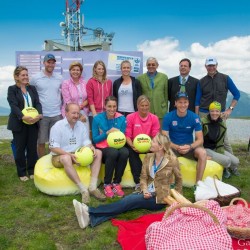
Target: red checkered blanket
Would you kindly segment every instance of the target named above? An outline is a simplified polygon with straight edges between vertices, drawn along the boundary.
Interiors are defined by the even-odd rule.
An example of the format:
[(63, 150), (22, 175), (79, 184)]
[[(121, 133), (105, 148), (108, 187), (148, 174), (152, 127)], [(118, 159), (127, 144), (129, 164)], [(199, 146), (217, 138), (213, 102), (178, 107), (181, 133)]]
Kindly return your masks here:
[[(225, 223), (226, 219), (222, 210), (218, 203), (214, 201), (208, 201), (205, 206), (207, 208), (217, 217), (219, 224), (215, 224), (212, 218), (208, 213), (196, 208), (190, 207), (176, 209), (169, 217), (165, 218), (160, 222), (153, 222), (148, 228), (145, 236), (146, 244), (146, 248), (150, 250), (164, 250), (169, 249), (174, 250), (178, 250), (182, 249), (189, 250), (228, 250), (232, 249), (232, 240), (226, 229)], [(168, 208), (171, 209), (175, 204)]]

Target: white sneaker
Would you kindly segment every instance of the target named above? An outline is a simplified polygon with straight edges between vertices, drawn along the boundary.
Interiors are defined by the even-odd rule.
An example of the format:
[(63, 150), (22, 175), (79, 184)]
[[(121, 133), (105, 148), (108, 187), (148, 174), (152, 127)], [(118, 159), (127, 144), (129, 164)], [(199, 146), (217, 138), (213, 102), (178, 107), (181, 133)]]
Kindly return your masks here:
[(73, 206), (74, 204), (75, 211), (80, 228), (84, 229), (85, 228), (89, 225), (90, 219), (89, 220), (88, 206), (84, 204), (82, 204), (76, 200), (74, 198), (73, 202)]

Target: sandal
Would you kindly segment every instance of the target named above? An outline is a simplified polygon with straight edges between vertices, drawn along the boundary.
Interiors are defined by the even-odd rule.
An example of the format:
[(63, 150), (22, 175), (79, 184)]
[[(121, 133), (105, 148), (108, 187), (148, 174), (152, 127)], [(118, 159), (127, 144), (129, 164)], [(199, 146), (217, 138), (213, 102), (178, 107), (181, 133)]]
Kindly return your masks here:
[(20, 180), (24, 182), (28, 181), (30, 179), (26, 176), (22, 176), (24, 177), (19, 177)]

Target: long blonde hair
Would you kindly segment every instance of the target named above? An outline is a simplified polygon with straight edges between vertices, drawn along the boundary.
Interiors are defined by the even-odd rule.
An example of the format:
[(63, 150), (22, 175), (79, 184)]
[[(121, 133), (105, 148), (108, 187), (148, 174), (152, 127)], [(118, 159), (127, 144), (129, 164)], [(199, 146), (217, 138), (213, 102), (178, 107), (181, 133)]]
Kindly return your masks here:
[(18, 76), (20, 75), (21, 71), (26, 70), (28, 73), (28, 69), (24, 66), (17, 66), (14, 71), (13, 73), (14, 79), (16, 83), (17, 86), (20, 87), (20, 84), (18, 80), (17, 79)]
[(104, 69), (104, 73), (102, 77), (102, 82), (104, 82), (108, 79), (106, 78), (107, 76), (107, 72), (106, 67), (104, 62), (100, 60), (96, 61), (93, 67), (93, 71), (92, 74), (93, 78), (98, 79), (98, 77), (95, 71), (98, 65), (104, 66), (103, 67)]
[(166, 135), (164, 135), (160, 133), (159, 133), (155, 136), (157, 141), (162, 147), (163, 145), (163, 149), (165, 153), (164, 154), (168, 157), (166, 158), (170, 159), (176, 158), (176, 156), (170, 147), (170, 142), (171, 144), (169, 137)]

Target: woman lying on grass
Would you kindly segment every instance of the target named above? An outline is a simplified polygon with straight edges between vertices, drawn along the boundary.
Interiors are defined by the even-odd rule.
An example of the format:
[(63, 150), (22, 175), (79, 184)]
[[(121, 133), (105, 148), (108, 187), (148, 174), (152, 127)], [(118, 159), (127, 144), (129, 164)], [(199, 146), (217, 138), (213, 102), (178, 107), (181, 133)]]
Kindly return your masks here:
[(103, 222), (115, 217), (120, 214), (135, 209), (159, 210), (165, 207), (164, 197), (168, 196), (173, 173), (175, 177), (176, 190), (181, 192), (182, 188), (182, 180), (178, 160), (170, 148), (170, 142), (168, 137), (160, 134), (158, 134), (152, 139), (150, 151), (153, 153), (148, 153), (144, 159), (140, 179), (140, 185), (142, 192), (140, 193), (134, 193), (127, 196), (119, 201), (109, 204), (96, 207), (90, 207), (73, 199), (73, 204), (75, 208), (75, 211), (80, 228), (86, 228), (89, 224), (93, 227)]

